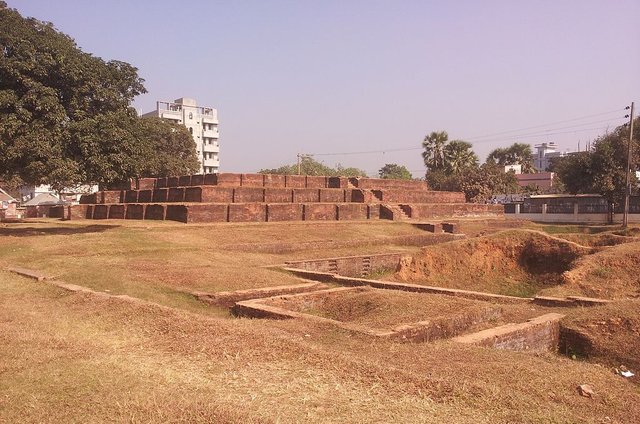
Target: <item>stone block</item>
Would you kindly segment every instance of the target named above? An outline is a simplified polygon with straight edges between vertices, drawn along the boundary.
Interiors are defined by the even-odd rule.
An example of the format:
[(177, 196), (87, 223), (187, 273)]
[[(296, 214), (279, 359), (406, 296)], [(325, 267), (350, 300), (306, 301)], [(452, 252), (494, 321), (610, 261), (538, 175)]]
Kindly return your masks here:
[(152, 202), (153, 194), (153, 190), (139, 190), (138, 193), (138, 203), (150, 203)]
[(153, 190), (152, 197), (152, 202), (160, 203), (164, 203), (167, 202), (168, 196), (168, 189), (166, 188), (159, 188), (161, 189), (157, 189)]
[(167, 200), (169, 202), (184, 202), (185, 194), (185, 188), (183, 187), (173, 187), (169, 188)]
[(271, 174), (268, 174), (264, 175), (264, 187), (278, 188), (282, 188), (286, 187), (285, 180), (285, 176), (283, 175)]
[(303, 216), (303, 205), (296, 203), (282, 203), (278, 204), (267, 204), (267, 221), (271, 222), (276, 221), (297, 221), (302, 220)]
[(94, 206), (93, 219), (107, 219), (108, 217), (108, 210), (109, 206), (105, 204), (98, 204)]
[(167, 187), (178, 187), (179, 185), (179, 177), (167, 177)]
[(345, 190), (339, 189), (330, 189), (324, 188), (326, 189), (319, 189), (319, 202), (324, 203), (341, 203), (345, 202)]
[(286, 175), (285, 178), (285, 185), (286, 187), (295, 188), (305, 188), (306, 184), (306, 176), (302, 175)]
[(144, 214), (144, 219), (149, 220), (165, 220), (165, 206), (158, 204), (151, 204), (146, 206)]
[(109, 207), (108, 214), (108, 218), (111, 219), (124, 219), (125, 217), (125, 211), (126, 207), (123, 203), (118, 205), (112, 205)]
[(201, 187), (198, 187), (200, 192), (200, 198), (199, 202), (214, 203), (233, 203), (233, 198), (234, 188), (230, 187), (205, 186)]
[[(70, 210), (69, 219), (73, 220), (76, 219), (91, 219), (92, 217), (93, 208), (84, 204), (77, 205), (71, 205)], [(89, 214), (89, 209), (91, 209), (91, 214)]]
[(178, 184), (180, 187), (184, 187), (191, 186), (191, 175), (186, 175), (178, 177)]
[(241, 187), (241, 174), (227, 173), (218, 173), (217, 176), (217, 185), (223, 187)]
[(126, 208), (125, 218), (128, 219), (133, 219), (142, 220), (144, 217), (144, 205), (140, 204), (128, 204)]
[(379, 204), (369, 204), (367, 205), (368, 211), (368, 219), (372, 220), (376, 220), (380, 218), (380, 213), (381, 205)]
[(305, 187), (308, 188), (325, 188), (328, 186), (327, 181), (327, 177), (325, 176), (306, 176)]
[(264, 188), (240, 187), (234, 189), (233, 194), (233, 203), (245, 203), (264, 202)]
[(264, 188), (264, 202), (269, 203), (291, 203), (293, 194), (292, 189), (284, 188)]
[(186, 222), (189, 223), (224, 222), (228, 221), (228, 205), (224, 204), (193, 204), (187, 206), (187, 211), (188, 213)]
[(264, 174), (241, 174), (241, 186), (246, 187), (264, 187)]
[(229, 222), (262, 222), (266, 221), (266, 205), (263, 203), (249, 203), (241, 204), (235, 203), (229, 205), (229, 211), (228, 218)]
[(326, 204), (314, 203), (312, 204), (305, 204), (304, 207), (303, 218), (305, 221), (320, 220), (337, 220), (337, 205), (333, 204)]
[(364, 204), (354, 203), (348, 203), (346, 204), (338, 204), (337, 207), (338, 208), (337, 217), (338, 220), (364, 220), (368, 219), (368, 205)]
[(307, 203), (316, 202), (316, 203), (320, 201), (319, 194), (319, 189), (308, 189), (293, 189), (293, 203)]

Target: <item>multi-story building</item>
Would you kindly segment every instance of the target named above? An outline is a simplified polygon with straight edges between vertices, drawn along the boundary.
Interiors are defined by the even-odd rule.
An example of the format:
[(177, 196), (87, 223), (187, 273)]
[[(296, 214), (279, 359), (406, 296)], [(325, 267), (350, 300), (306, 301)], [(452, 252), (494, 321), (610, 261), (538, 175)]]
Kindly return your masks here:
[(196, 100), (188, 98), (180, 98), (172, 102), (158, 101), (156, 110), (142, 115), (144, 117), (158, 117), (172, 120), (177, 123), (185, 125), (191, 134), (196, 146), (196, 150), (200, 164), (200, 173), (218, 173), (220, 161), (219, 158), (219, 140), (217, 110), (214, 108), (197, 106)]
[(539, 171), (543, 172), (549, 170), (550, 165), (553, 158), (564, 157), (567, 153), (557, 151), (557, 145), (553, 142), (545, 143), (547, 142), (535, 145), (536, 151), (534, 158), (534, 167)]

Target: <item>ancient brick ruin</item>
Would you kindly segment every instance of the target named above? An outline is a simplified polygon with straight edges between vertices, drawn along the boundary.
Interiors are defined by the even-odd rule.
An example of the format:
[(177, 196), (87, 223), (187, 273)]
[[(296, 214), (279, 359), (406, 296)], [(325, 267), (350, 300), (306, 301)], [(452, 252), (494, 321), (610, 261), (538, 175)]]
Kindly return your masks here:
[(160, 178), (142, 178), (132, 183), (128, 190), (116, 190), (102, 191), (81, 197), (80, 204), (63, 210), (51, 210), (51, 216), (63, 216), (70, 219), (136, 219), (171, 220), (187, 223), (224, 222), (319, 221), (385, 219), (393, 220), (414, 219), (427, 219), (435, 217), (503, 215), (503, 206), (465, 203), (464, 193), (431, 191), (425, 182), (401, 180), (315, 176), (222, 173)]

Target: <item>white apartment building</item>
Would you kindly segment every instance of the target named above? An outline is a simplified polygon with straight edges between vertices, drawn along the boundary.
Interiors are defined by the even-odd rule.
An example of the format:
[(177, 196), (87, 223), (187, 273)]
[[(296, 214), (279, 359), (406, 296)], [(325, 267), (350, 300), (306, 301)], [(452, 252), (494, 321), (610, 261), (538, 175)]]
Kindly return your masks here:
[(196, 145), (196, 150), (200, 165), (200, 172), (205, 174), (210, 173), (218, 173), (220, 161), (219, 158), (219, 140), (217, 110), (214, 108), (197, 106), (196, 100), (188, 98), (180, 98), (172, 102), (158, 101), (156, 110), (142, 115), (144, 117), (158, 117), (172, 120), (177, 123), (185, 125), (191, 134)]
[(557, 151), (557, 145), (553, 142), (545, 143), (547, 142), (535, 145), (536, 151), (534, 158), (534, 166), (538, 171), (543, 172), (548, 171), (552, 158), (562, 157), (566, 155), (566, 153)]

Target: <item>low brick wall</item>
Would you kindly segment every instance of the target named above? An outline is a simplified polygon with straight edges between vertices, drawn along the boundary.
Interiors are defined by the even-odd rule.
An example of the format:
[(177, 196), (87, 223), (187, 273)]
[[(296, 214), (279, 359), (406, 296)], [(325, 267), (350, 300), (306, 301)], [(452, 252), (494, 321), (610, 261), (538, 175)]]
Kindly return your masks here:
[(183, 187), (172, 187), (170, 188), (169, 188), (167, 200), (169, 202), (180, 202), (180, 203), (185, 201), (185, 188)]
[(97, 196), (96, 192), (91, 194), (85, 194), (81, 195), (79, 202), (81, 204), (96, 204), (97, 202)]
[(116, 205), (110, 205), (108, 212), (108, 218), (111, 219), (125, 219), (125, 216), (126, 206), (122, 204), (118, 204)]
[(433, 191), (401, 190), (392, 190), (387, 189), (383, 190), (376, 190), (381, 201), (392, 203), (418, 203), (427, 204), (436, 203), (465, 203), (465, 197), (464, 193), (458, 192)]
[(369, 204), (368, 207), (368, 219), (376, 219), (374, 220), (380, 219), (380, 215), (381, 205), (379, 204)]
[(178, 177), (178, 185), (182, 187), (190, 186), (191, 184), (191, 176), (189, 175), (186, 175)]
[(306, 176), (305, 185), (306, 188), (325, 188), (328, 186), (327, 181), (327, 177), (325, 176)]
[(233, 193), (233, 203), (259, 203), (264, 202), (265, 196), (263, 188), (240, 187), (238, 188), (234, 188)]
[(127, 205), (126, 210), (125, 219), (131, 219), (142, 220), (144, 217), (144, 205), (138, 204), (131, 204)]
[(73, 220), (76, 219), (92, 219), (93, 207), (88, 205), (81, 204), (75, 205), (70, 206), (70, 212), (69, 219)]
[(157, 189), (154, 189), (152, 193), (152, 202), (157, 203), (163, 203), (167, 202), (168, 198), (168, 189), (166, 188), (161, 188)]
[(264, 188), (264, 199), (265, 203), (289, 203), (293, 202), (293, 193), (292, 189), (282, 188)]
[(218, 181), (218, 174), (205, 174), (204, 177), (204, 185), (217, 185)]
[(303, 205), (298, 203), (282, 203), (278, 204), (267, 204), (266, 220), (270, 222), (277, 221), (299, 221), (303, 219)]
[(179, 185), (179, 177), (167, 177), (167, 187), (169, 188), (174, 187), (178, 187)]
[(151, 204), (146, 206), (144, 214), (144, 219), (151, 220), (165, 220), (165, 206), (157, 204)]
[(486, 216), (491, 215), (496, 216), (500, 216), (504, 215), (504, 208), (500, 205), (475, 204), (469, 203), (458, 203), (456, 204), (412, 204), (402, 205), (403, 209), (408, 212), (409, 216), (414, 219), (454, 216)]
[(332, 273), (350, 277), (367, 277), (371, 272), (376, 272), (396, 269), (402, 253), (391, 253), (389, 254), (382, 254), (344, 257), (330, 258), (314, 260), (298, 261), (288, 261), (285, 263), (287, 267), (300, 269), (310, 271)]
[(340, 220), (364, 220), (368, 219), (369, 209), (368, 205), (364, 204), (354, 203), (350, 203), (346, 204), (338, 204), (337, 219)]
[(112, 191), (106, 191), (98, 192), (99, 196), (99, 200), (98, 203), (107, 204), (118, 203), (122, 203), (122, 191), (118, 190), (114, 190)]
[(265, 175), (264, 176), (264, 187), (275, 188), (286, 188), (285, 177), (284, 175), (267, 174)]
[(94, 205), (93, 219), (107, 219), (108, 217), (108, 212), (109, 206), (104, 204), (96, 204), (98, 205)]
[(125, 203), (137, 203), (138, 199), (138, 191), (136, 190), (127, 190), (129, 191), (125, 191), (124, 200)]
[(191, 176), (191, 186), (199, 186), (204, 185), (205, 181), (204, 175), (202, 174), (196, 174)]
[(285, 178), (285, 186), (291, 188), (305, 188), (306, 186), (306, 177), (302, 175), (286, 175)]
[(524, 323), (510, 324), (459, 337), (454, 339), (456, 342), (507, 350), (540, 352), (547, 351), (557, 352), (559, 344), (560, 326), (559, 322), (565, 315), (554, 313), (549, 313), (536, 318), (531, 319)]
[(327, 187), (330, 188), (348, 188), (349, 186), (349, 178), (347, 177), (328, 177), (327, 182)]
[(313, 203), (311, 204), (304, 204), (303, 218), (305, 221), (326, 220), (337, 220), (337, 205), (333, 204), (327, 204)]
[(228, 205), (224, 204), (192, 204), (188, 205), (167, 205), (165, 219), (186, 223), (198, 223), (221, 222), (226, 222), (228, 218)]
[(156, 178), (139, 178), (138, 180), (137, 178), (136, 186), (138, 190), (153, 190), (156, 186)]
[(151, 203), (153, 200), (153, 190), (139, 190), (138, 193), (138, 203)]
[(158, 188), (156, 189), (162, 188), (166, 188), (168, 187), (167, 182), (167, 177), (161, 177), (155, 179), (155, 184), (154, 188)]
[(242, 174), (224, 173), (218, 173), (217, 176), (217, 185), (221, 187), (241, 187)]
[(341, 203), (349, 201), (351, 199), (346, 199), (345, 190), (341, 189), (334, 189), (324, 188), (319, 190), (319, 202), (324, 203)]
[(410, 180), (377, 179), (375, 178), (350, 178), (349, 181), (356, 187), (362, 189), (388, 189), (411, 190), (429, 190), (428, 184), (424, 181)]
[(246, 187), (264, 187), (264, 174), (241, 174), (241, 186)]
[(311, 202), (316, 203), (320, 201), (319, 193), (319, 189), (312, 189), (303, 188), (299, 189), (293, 189), (293, 203), (302, 203)]
[(248, 203), (246, 204), (235, 203), (227, 205), (229, 209), (228, 218), (228, 222), (262, 222), (266, 221), (266, 204), (260, 203)]

